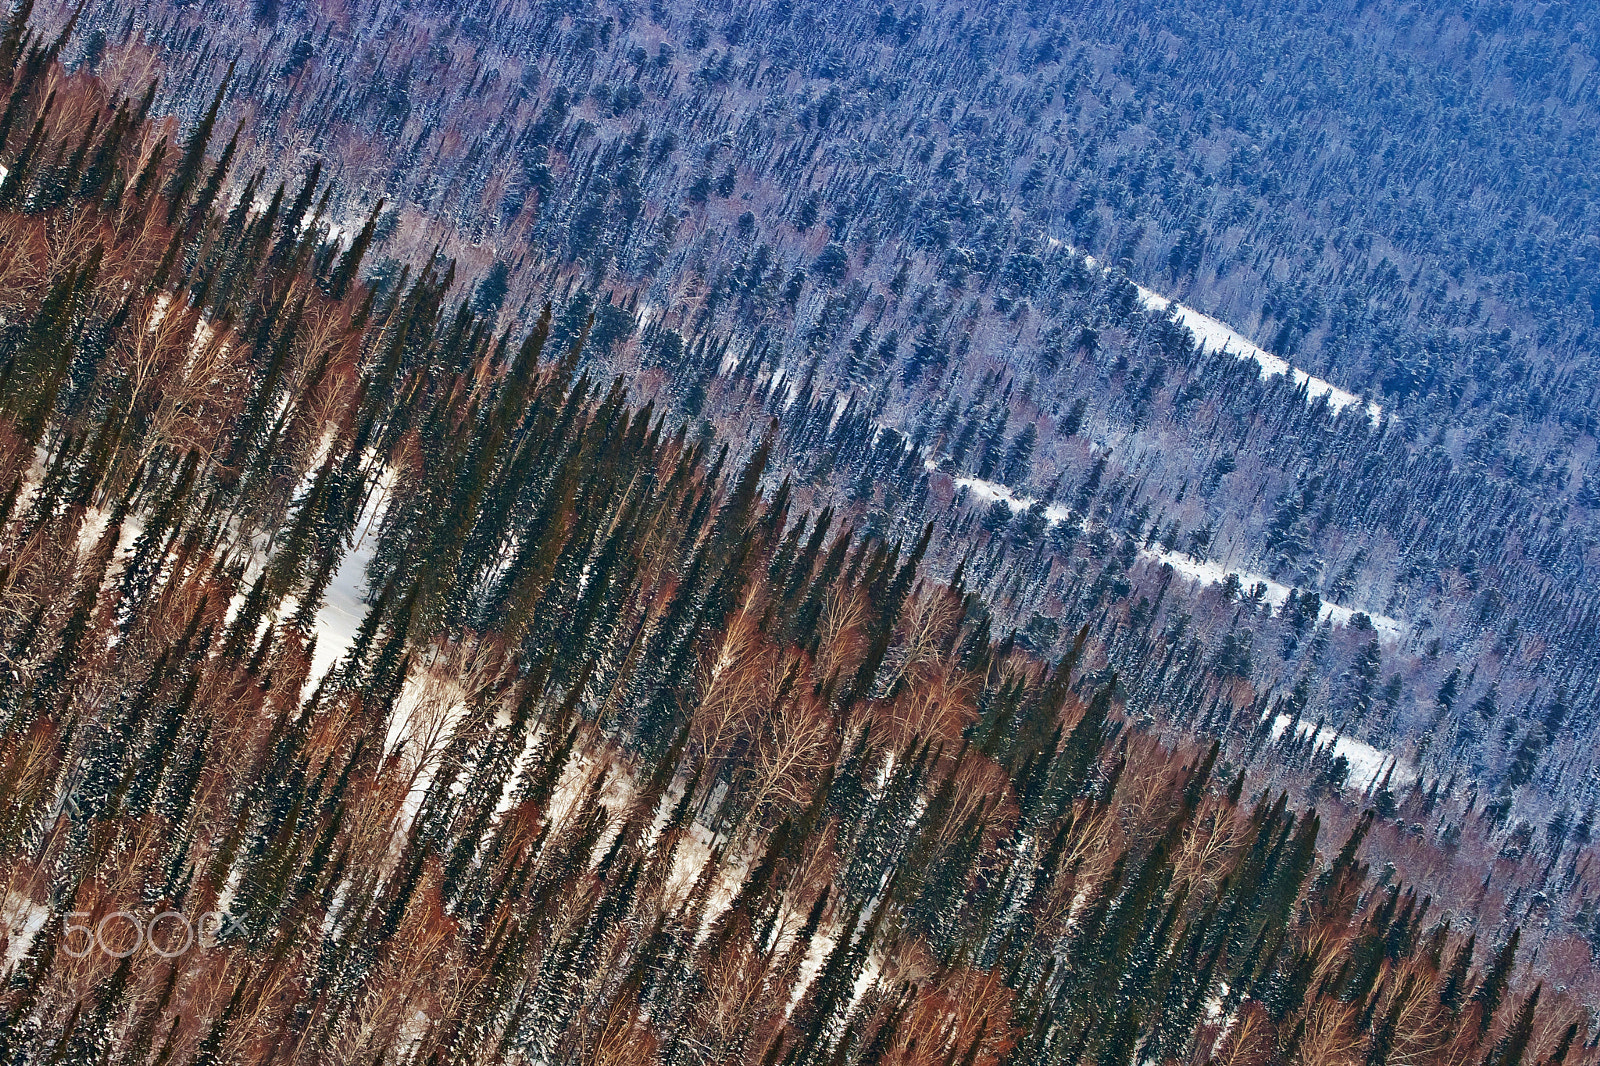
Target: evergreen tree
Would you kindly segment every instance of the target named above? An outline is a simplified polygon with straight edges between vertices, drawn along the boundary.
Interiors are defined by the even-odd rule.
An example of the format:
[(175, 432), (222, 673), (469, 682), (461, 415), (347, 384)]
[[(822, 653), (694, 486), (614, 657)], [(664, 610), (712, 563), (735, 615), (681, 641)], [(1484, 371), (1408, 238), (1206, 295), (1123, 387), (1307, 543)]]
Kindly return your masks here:
[(188, 202), (189, 195), (200, 178), (207, 148), (223, 99), (234, 73), (234, 64), (230, 63), (228, 70), (219, 84), (212, 101), (200, 122), (192, 133), (165, 191), (168, 199), (167, 223), (172, 226)]
[(1497, 950), (1487, 972), (1472, 993), (1471, 1001), (1478, 1011), (1477, 1025), (1480, 1036), (1488, 1029), (1505, 993), (1520, 939), (1520, 927), (1514, 927), (1506, 942)]
[(356, 279), (361, 263), (372, 240), (379, 215), (385, 202), (380, 198), (374, 206), (365, 223), (341, 259), (328, 284), (328, 291), (335, 300), (343, 298), (349, 287)]

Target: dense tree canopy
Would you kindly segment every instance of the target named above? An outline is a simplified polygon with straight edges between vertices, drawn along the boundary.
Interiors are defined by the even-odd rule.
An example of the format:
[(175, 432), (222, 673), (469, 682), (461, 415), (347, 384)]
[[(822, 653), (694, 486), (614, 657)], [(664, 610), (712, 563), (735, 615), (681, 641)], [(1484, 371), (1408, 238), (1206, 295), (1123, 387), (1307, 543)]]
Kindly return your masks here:
[[(1104, 11), (1115, 54), (1053, 11), (909, 7), (602, 10), (459, 5), (345, 12), (256, 0), (250, 5), (11, 13), (0, 40), (0, 748), (0, 1063), (1090, 1063), (1541, 1064), (1594, 1061), (1596, 913), (1593, 752), (1569, 738), (1595, 721), (1596, 621), (1587, 507), (1571, 480), (1527, 463), (1529, 440), (1570, 474), (1593, 447), (1579, 299), (1534, 337), (1535, 295), (1509, 291), (1449, 333), (1499, 372), (1520, 361), (1543, 405), (1509, 409), (1448, 374), (1409, 390), (1369, 384), (1381, 414), (1196, 342), (1180, 320), (1140, 295), (1135, 276), (1201, 302), (1225, 299), (1216, 257), (1236, 255), (1174, 165), (1100, 176), (1117, 159), (1178, 137), (1217, 184), (1215, 146), (1283, 125), (1284, 90), (1193, 88), (1221, 55), (1286, 65), (1330, 35), (1416, 61), (1411, 100), (1442, 109), (1449, 87), (1422, 74), (1463, 49), (1462, 94), (1513, 62), (1537, 89), (1503, 104), (1576, 120), (1593, 108), (1586, 38), (1527, 53), (1469, 43), (1561, 37), (1564, 17), (1496, 8), (1442, 19), (1378, 13), (1338, 31), (1329, 12), (1235, 11), (1203, 56), (1181, 12)], [(1434, 328), (1402, 288), (1440, 237), (1384, 236), (1398, 256), (1370, 277), (1335, 245), (1328, 291), (1365, 292), (1374, 337), (1402, 347)], [(1310, 64), (1288, 84), (1321, 85), (1352, 146), (1419, 181), (1418, 143), (1360, 141), (1357, 119), (1397, 91)], [(1370, 352), (1276, 302), (1274, 348), (1346, 387), (1371, 380)], [(1536, 203), (1552, 262), (1579, 262), (1588, 202), (1556, 202), (1533, 175), (1482, 210)], [(1270, 245), (1278, 256), (1340, 223), (1388, 234), (1329, 177)], [(1261, 234), (1285, 182), (1229, 172), (1226, 187)], [(1310, 123), (1275, 158), (1328, 161), (1326, 130)], [(1473, 287), (1516, 273), (1518, 243), (1485, 251)], [(1295, 24), (1270, 60), (1237, 30)], [(1240, 274), (1260, 293), (1280, 268), (1265, 252)], [(1083, 188), (1116, 178), (1129, 199), (1088, 197)]]

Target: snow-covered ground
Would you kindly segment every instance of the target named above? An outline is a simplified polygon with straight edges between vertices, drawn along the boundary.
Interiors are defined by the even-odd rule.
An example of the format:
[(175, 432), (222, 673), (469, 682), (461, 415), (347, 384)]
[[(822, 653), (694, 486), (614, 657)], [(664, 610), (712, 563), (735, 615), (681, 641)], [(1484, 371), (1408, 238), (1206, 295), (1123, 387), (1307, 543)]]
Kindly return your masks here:
[[(1203, 349), (1232, 353), (1239, 358), (1253, 359), (1261, 368), (1262, 377), (1270, 377), (1288, 374), (1296, 386), (1305, 385), (1310, 399), (1326, 396), (1330, 408), (1335, 411), (1363, 403), (1360, 397), (1291, 365), (1284, 359), (1266, 351), (1224, 323), (1141, 286), (1136, 286), (1142, 301), (1153, 310), (1164, 313), (1171, 306), (1175, 319), (1186, 327)], [(1375, 423), (1381, 420), (1382, 408), (1373, 401), (1365, 401), (1365, 409), (1370, 420)]]
[(350, 551), (345, 554), (330, 581), (314, 622), (316, 641), (310, 678), (319, 680), (345, 653), (352, 643), (367, 608), (364, 602), (365, 572), (371, 557), (371, 548)]
[[(342, 557), (331, 578), (313, 622), (316, 640), (310, 677), (315, 684), (348, 650), (366, 613), (366, 572), (372, 557), (374, 544), (371, 531), (381, 519), (383, 509), (392, 496), (396, 473), (386, 467), (379, 476), (377, 487), (368, 497), (355, 523), (355, 543)], [(331, 443), (331, 437), (325, 436), (302, 481), (299, 491), (303, 493), (310, 487)], [(278, 610), (280, 616), (292, 613), (299, 605), (291, 596)]]
[[(1389, 753), (1362, 742), (1341, 735), (1331, 728), (1324, 727), (1316, 736), (1315, 745), (1321, 749), (1332, 745), (1334, 757), (1344, 757), (1349, 766), (1346, 788), (1365, 791), (1381, 783), (1384, 773), (1389, 770), (1389, 784), (1392, 789), (1412, 784), (1417, 778), (1416, 770)], [(1271, 736), (1274, 741), (1281, 736), (1291, 719), (1288, 715), (1278, 714), (1272, 723)], [(1315, 727), (1314, 723), (1302, 720), (1298, 725), (1296, 731), (1298, 737), (1306, 737)]]
[(0, 956), (0, 974), (8, 973), (18, 965), (27, 953), (49, 916), (49, 908), (33, 902), (20, 892), (12, 892), (7, 894), (0, 908), (0, 927), (4, 927), (7, 938), (4, 954)]
[[(1275, 608), (1281, 608), (1287, 600), (1291, 588), (1263, 576), (1246, 571), (1230, 570), (1213, 561), (1198, 561), (1186, 554), (1154, 548), (1140, 548), (1140, 556), (1159, 564), (1170, 565), (1177, 573), (1194, 582), (1207, 585), (1222, 584), (1230, 572), (1235, 574), (1246, 592), (1258, 584), (1265, 586), (1264, 602)], [(958, 476), (954, 480), (958, 489), (965, 488), (973, 498), (989, 502), (1002, 501), (1014, 511), (1021, 512), (1030, 508), (1038, 501), (1014, 493), (1006, 486), (970, 476)], [(1401, 620), (1365, 611), (1381, 640), (1398, 641), (1405, 631), (1405, 625)], [(1361, 608), (1322, 602), (1318, 621), (1330, 621), (1335, 625), (1346, 626)], [(1052, 525), (1067, 520), (1071, 513), (1064, 505), (1054, 504), (1045, 509), (1046, 520)]]
[[(1381, 419), (1382, 411), (1380, 406), (1291, 365), (1286, 359), (1265, 350), (1223, 322), (1135, 283), (1138, 294), (1146, 307), (1164, 313), (1171, 306), (1175, 319), (1186, 327), (1199, 345), (1204, 349), (1233, 353), (1236, 357), (1252, 359), (1257, 363), (1264, 378), (1288, 374), (1295, 385), (1306, 385), (1311, 400), (1326, 396), (1330, 407), (1336, 412), (1350, 406), (1364, 404), (1368, 417), (1375, 423)], [(1090, 267), (1109, 272), (1110, 268), (1098, 264), (1093, 256), (1084, 254), (1084, 261)], [(1066, 247), (1072, 254), (1080, 254), (1074, 247), (1051, 237), (1048, 242), (1054, 247)]]

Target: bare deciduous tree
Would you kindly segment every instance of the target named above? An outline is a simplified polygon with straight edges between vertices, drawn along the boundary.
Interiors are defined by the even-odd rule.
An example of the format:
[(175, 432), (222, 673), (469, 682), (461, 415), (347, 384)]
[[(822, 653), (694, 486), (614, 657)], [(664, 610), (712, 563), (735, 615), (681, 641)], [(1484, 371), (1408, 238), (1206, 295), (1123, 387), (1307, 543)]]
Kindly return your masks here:
[[(1362, 1061), (1361, 1040), (1352, 1023), (1354, 1010), (1351, 1006), (1321, 997), (1312, 1007), (1306, 1019), (1306, 1027), (1299, 1051), (1300, 1066), (1353, 1066)], [(1247, 1041), (1237, 1030), (1246, 1020), (1242, 1017), (1226, 1038), (1224, 1051), (1229, 1053), (1228, 1062), (1252, 1062), (1261, 1054), (1260, 1039), (1254, 1025), (1259, 1019), (1251, 1012), (1252, 1030)]]
[(743, 799), (745, 804), (744, 827), (749, 827), (759, 823), (772, 807), (799, 808), (808, 799), (815, 777), (830, 759), (835, 739), (835, 725), (827, 710), (805, 689), (778, 700), (760, 723), (753, 764), (747, 776)]
[(920, 666), (936, 664), (941, 660), (940, 649), (953, 627), (959, 623), (959, 606), (947, 589), (940, 588), (928, 591), (915, 598), (901, 623), (902, 639), (891, 650), (886, 660), (884, 687), (889, 692), (906, 675)]
[(124, 383), (126, 408), (142, 432), (142, 443), (133, 466), (143, 462), (162, 449), (170, 448), (182, 453), (194, 448), (206, 457), (216, 447), (221, 431), (231, 422), (245, 390), (246, 371), (233, 334), (202, 321), (198, 310), (184, 305), (173, 307), (168, 294), (157, 294), (143, 313), (144, 329), (128, 329), (111, 353), (116, 370)]
[(696, 749), (712, 761), (713, 767), (721, 760), (736, 737), (749, 731), (751, 717), (762, 703), (770, 699), (771, 654), (758, 631), (759, 616), (747, 607), (735, 614), (723, 638), (705, 657), (702, 667), (701, 698), (691, 721), (691, 739)]
[(866, 619), (866, 606), (863, 596), (856, 590), (830, 587), (825, 596), (819, 626), (816, 673), (824, 679), (849, 669), (858, 661), (865, 647), (861, 629)]
[(914, 1003), (895, 1034), (891, 1061), (901, 1066), (941, 1063), (952, 1056), (969, 1056), (975, 1066), (994, 1066), (1002, 1060), (1012, 1043), (1010, 1021), (1013, 994), (997, 973), (960, 965), (938, 976), (937, 984), (920, 986)]
[(12, 308), (31, 300), (49, 275), (50, 248), (43, 223), (18, 213), (0, 212), (0, 306)]
[(1231, 806), (1213, 798), (1197, 816), (1185, 836), (1174, 862), (1174, 881), (1187, 882), (1196, 893), (1208, 893), (1216, 888), (1230, 867), (1232, 857), (1241, 845), (1245, 835), (1239, 823), (1237, 811)]
[(968, 672), (959, 669), (951, 658), (921, 662), (900, 675), (908, 680), (893, 701), (875, 715), (875, 733), (886, 737), (893, 746), (902, 747), (916, 738), (942, 743), (952, 755), (961, 742), (962, 730), (977, 718), (973, 702), (977, 687), (976, 679)]

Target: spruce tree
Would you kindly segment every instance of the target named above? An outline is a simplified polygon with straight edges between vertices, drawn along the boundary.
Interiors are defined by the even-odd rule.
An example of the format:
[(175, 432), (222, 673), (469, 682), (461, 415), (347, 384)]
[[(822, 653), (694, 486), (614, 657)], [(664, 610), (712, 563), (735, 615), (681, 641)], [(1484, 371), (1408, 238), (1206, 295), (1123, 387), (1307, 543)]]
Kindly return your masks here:
[(1478, 1009), (1477, 1028), (1480, 1035), (1487, 1031), (1506, 991), (1520, 938), (1520, 927), (1514, 927), (1506, 942), (1498, 949), (1486, 973), (1471, 996), (1471, 1002)]
[(200, 122), (192, 133), (166, 190), (168, 201), (166, 220), (168, 225), (173, 225), (188, 202), (189, 195), (201, 177), (207, 146), (226, 92), (234, 72), (234, 63), (230, 62), (227, 72), (219, 84), (211, 103)]
[(339, 266), (330, 279), (327, 292), (335, 299), (342, 299), (351, 284), (356, 280), (360, 265), (372, 240), (378, 217), (384, 205), (384, 200), (380, 198), (376, 203), (363, 226), (339, 262)]

